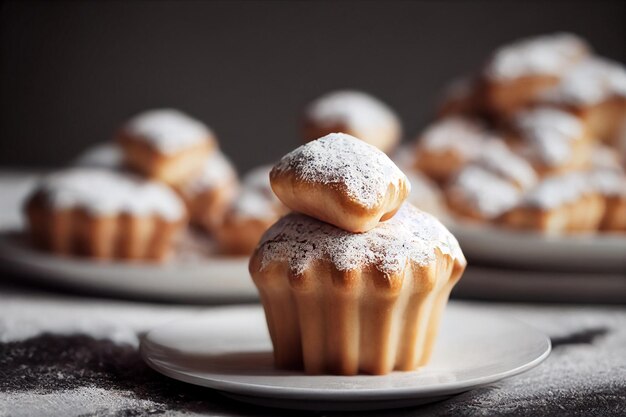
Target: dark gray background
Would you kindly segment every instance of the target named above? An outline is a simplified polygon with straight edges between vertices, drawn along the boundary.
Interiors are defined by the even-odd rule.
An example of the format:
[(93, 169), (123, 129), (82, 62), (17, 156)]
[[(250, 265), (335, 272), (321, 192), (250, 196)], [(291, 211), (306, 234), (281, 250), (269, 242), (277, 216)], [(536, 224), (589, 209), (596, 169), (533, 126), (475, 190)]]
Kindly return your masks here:
[(108, 139), (119, 124), (133, 113), (152, 107), (173, 105), (207, 122), (217, 133), (223, 148), (242, 170), (278, 157), (299, 143), (296, 127), (297, 115), (308, 100), (327, 90), (347, 87), (367, 90), (391, 104), (401, 115), (409, 138), (429, 119), (437, 94), (449, 79), (477, 68), (495, 46), (523, 36), (560, 30), (573, 31), (587, 38), (599, 53), (626, 62), (626, 2), (520, 2), (497, 1), (381, 2), (77, 2), (3, 2), (0, 19), (0, 166), (60, 166), (90, 144)]

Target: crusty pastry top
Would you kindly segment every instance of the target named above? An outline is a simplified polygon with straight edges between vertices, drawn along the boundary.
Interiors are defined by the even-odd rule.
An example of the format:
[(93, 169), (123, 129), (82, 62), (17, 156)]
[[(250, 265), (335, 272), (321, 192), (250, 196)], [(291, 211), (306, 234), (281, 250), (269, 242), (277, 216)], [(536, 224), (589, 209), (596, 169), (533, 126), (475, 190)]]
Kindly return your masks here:
[(57, 209), (70, 209), (79, 208), (96, 215), (115, 215), (123, 213), (134, 215), (157, 215), (168, 220), (175, 221), (184, 217), (185, 213), (184, 205), (176, 193), (166, 186), (160, 183), (141, 179), (131, 175), (102, 169), (74, 168), (54, 173), (43, 178), (38, 190), (44, 196), (46, 203)]
[(349, 199), (366, 208), (373, 208), (383, 200), (390, 184), (395, 184), (396, 188), (400, 189), (403, 182), (410, 188), (406, 177), (390, 158), (377, 148), (349, 135), (341, 133), (332, 133), (321, 138), (301, 146), (283, 157), (274, 168), (272, 174), (281, 175), (287, 173), (295, 175), (296, 179), (305, 182), (329, 185), (345, 191)]
[(207, 141), (213, 136), (209, 128), (203, 123), (177, 110), (171, 109), (158, 109), (144, 112), (139, 114), (134, 117), (124, 126), (124, 130), (134, 137), (145, 141), (152, 147), (165, 154), (171, 154), (189, 148)]
[(451, 233), (433, 216), (417, 209), (406, 202), (393, 218), (364, 233), (354, 234), (307, 216), (295, 213), (286, 215), (270, 228), (263, 236), (257, 250), (261, 257), (261, 270), (274, 262), (287, 262), (291, 271), (296, 274), (301, 274), (316, 260), (329, 260), (339, 271), (348, 271), (371, 266), (384, 273), (401, 272), (411, 262), (426, 266), (435, 259), (437, 249), (464, 264), (465, 260), (457, 241)]

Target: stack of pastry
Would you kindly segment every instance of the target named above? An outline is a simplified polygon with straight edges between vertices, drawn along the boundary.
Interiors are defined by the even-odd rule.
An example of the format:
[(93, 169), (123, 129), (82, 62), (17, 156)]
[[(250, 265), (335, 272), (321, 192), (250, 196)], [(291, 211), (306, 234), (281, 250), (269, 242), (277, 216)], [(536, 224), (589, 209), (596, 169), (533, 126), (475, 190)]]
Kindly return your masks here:
[(626, 70), (623, 65), (595, 56), (586, 41), (570, 34), (555, 34), (518, 41), (498, 49), (479, 72), (454, 83), (448, 88), (436, 120), (422, 132), (402, 157), (405, 165), (428, 176), (439, 185), (451, 214), (458, 219), (491, 223), (505, 227), (555, 234), (578, 232), (626, 232), (626, 177), (624, 173), (626, 157)]
[(451, 289), (463, 272), (466, 262), (455, 238), (432, 216), (405, 202), (411, 186), (401, 170), (380, 150), (347, 134), (333, 133), (300, 147), (283, 157), (270, 173), (271, 186), (279, 199), (293, 211), (276, 222), (262, 237), (250, 261), (250, 272), (261, 296), (273, 345), (276, 365), (281, 368), (302, 368), (310, 374), (329, 373), (349, 375), (360, 373), (384, 374), (395, 370), (410, 370), (426, 363), (430, 356), (440, 317)]

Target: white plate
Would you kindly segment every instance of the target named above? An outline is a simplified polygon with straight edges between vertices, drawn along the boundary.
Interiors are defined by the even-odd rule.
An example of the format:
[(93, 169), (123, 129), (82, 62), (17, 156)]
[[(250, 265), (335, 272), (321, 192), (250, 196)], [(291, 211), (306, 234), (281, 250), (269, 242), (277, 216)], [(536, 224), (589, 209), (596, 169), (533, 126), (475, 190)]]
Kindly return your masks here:
[(446, 225), (459, 241), (464, 253), (470, 261), (490, 262), (501, 265), (514, 266), (537, 270), (548, 269), (557, 269), (563, 271), (608, 271), (626, 274), (626, 235), (591, 235), (545, 236), (537, 233), (513, 231), (489, 226), (460, 223)]
[(261, 306), (244, 306), (214, 309), (182, 321), (174, 322), (152, 330), (142, 339), (141, 352), (144, 360), (154, 369), (172, 378), (222, 391), (225, 395), (254, 404), (286, 408), (329, 410), (398, 408), (431, 402), (515, 375), (536, 366), (547, 357), (550, 351), (550, 341), (548, 337), (523, 323), (475, 310), (468, 306), (450, 303), (445, 315), (433, 359), (427, 367), (413, 372), (396, 372), (383, 376), (360, 375), (356, 376), (309, 376), (301, 373), (275, 370), (272, 365), (272, 349)]
[(28, 245), (22, 235), (17, 232), (0, 232), (0, 262), (16, 271), (46, 283), (116, 295), (184, 301), (221, 302), (248, 301), (258, 299), (257, 291), (249, 275), (247, 258), (209, 257), (183, 260), (175, 259), (163, 264), (134, 263), (130, 262), (100, 262), (91, 260), (67, 257), (61, 257), (35, 250)]

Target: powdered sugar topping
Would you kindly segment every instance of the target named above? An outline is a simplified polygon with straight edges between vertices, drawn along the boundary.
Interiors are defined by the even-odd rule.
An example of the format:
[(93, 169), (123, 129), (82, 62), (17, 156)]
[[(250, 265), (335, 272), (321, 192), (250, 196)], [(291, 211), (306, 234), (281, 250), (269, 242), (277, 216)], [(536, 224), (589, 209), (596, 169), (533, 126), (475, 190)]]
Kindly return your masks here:
[(548, 90), (541, 95), (542, 99), (551, 103), (575, 105), (593, 105), (615, 96), (626, 97), (626, 70), (622, 64), (601, 58), (590, 58), (577, 65), (565, 74), (558, 85)]
[(82, 208), (95, 215), (115, 215), (125, 213), (135, 215), (157, 215), (167, 220), (174, 221), (181, 219), (185, 213), (184, 205), (178, 196), (168, 187), (158, 182), (146, 181), (130, 175), (101, 169), (74, 168), (68, 170), (57, 172), (43, 178), (40, 187), (46, 198), (47, 202), (55, 208), (62, 209)]
[(514, 125), (524, 142), (521, 151), (525, 156), (539, 161), (550, 166), (556, 166), (566, 163), (571, 159), (573, 143), (582, 139), (584, 132), (584, 127), (580, 119), (568, 113), (552, 108), (537, 108), (532, 110), (525, 111), (517, 115), (514, 121)]
[(272, 167), (268, 165), (258, 167), (252, 170), (244, 176), (240, 193), (234, 203), (232, 209), (233, 214), (239, 217), (262, 219), (274, 218), (279, 214), (282, 204), (274, 194), (271, 188), (269, 176)]
[(496, 139), (486, 142), (482, 152), (473, 163), (498, 176), (515, 184), (522, 189), (527, 189), (533, 186), (537, 181), (537, 176), (533, 168), (528, 162), (511, 151), (506, 144)]
[(171, 154), (197, 145), (208, 140), (212, 137), (212, 133), (206, 125), (199, 121), (177, 110), (171, 109), (159, 109), (145, 112), (133, 117), (124, 128), (135, 137), (140, 138), (159, 151), (166, 154)]
[(481, 152), (481, 148), (487, 138), (487, 134), (483, 126), (477, 122), (466, 118), (455, 116), (451, 116), (438, 121), (427, 128), (421, 135), (418, 145), (421, 148), (431, 152), (444, 152), (451, 151), (467, 159), (475, 158)]
[(588, 173), (580, 172), (574, 172), (546, 178), (524, 196), (521, 203), (524, 206), (537, 207), (545, 209), (549, 209), (554, 208), (576, 201), (586, 194), (594, 192), (594, 188), (589, 178)]
[(228, 158), (220, 151), (216, 150), (206, 160), (202, 173), (197, 177), (191, 180), (184, 188), (186, 193), (194, 194), (199, 193), (216, 188), (224, 184), (234, 182), (237, 177), (236, 171)]
[(496, 51), (485, 72), (488, 77), (498, 80), (510, 80), (526, 76), (544, 75), (553, 76), (559, 76), (569, 67), (573, 65), (587, 55), (589, 51), (588, 45), (581, 39), (574, 35), (565, 33), (546, 35), (518, 41), (500, 48)]
[(344, 190), (348, 197), (363, 207), (372, 208), (381, 203), (391, 183), (399, 189), (402, 182), (408, 183), (406, 177), (398, 167), (380, 150), (352, 136), (341, 133), (333, 133), (324, 137), (306, 144), (289, 153), (281, 159), (274, 169), (277, 174), (291, 172), (300, 180), (312, 183), (324, 184)]
[(263, 235), (258, 250), (262, 252), (261, 269), (266, 268), (271, 262), (287, 262), (292, 272), (296, 274), (303, 274), (313, 262), (324, 259), (329, 260), (339, 271), (347, 271), (372, 266), (384, 273), (401, 272), (410, 261), (425, 266), (435, 259), (435, 249), (464, 262), (464, 258), (458, 243), (452, 234), (434, 217), (405, 203), (394, 217), (366, 233), (354, 234), (307, 216), (292, 213), (282, 218)]

